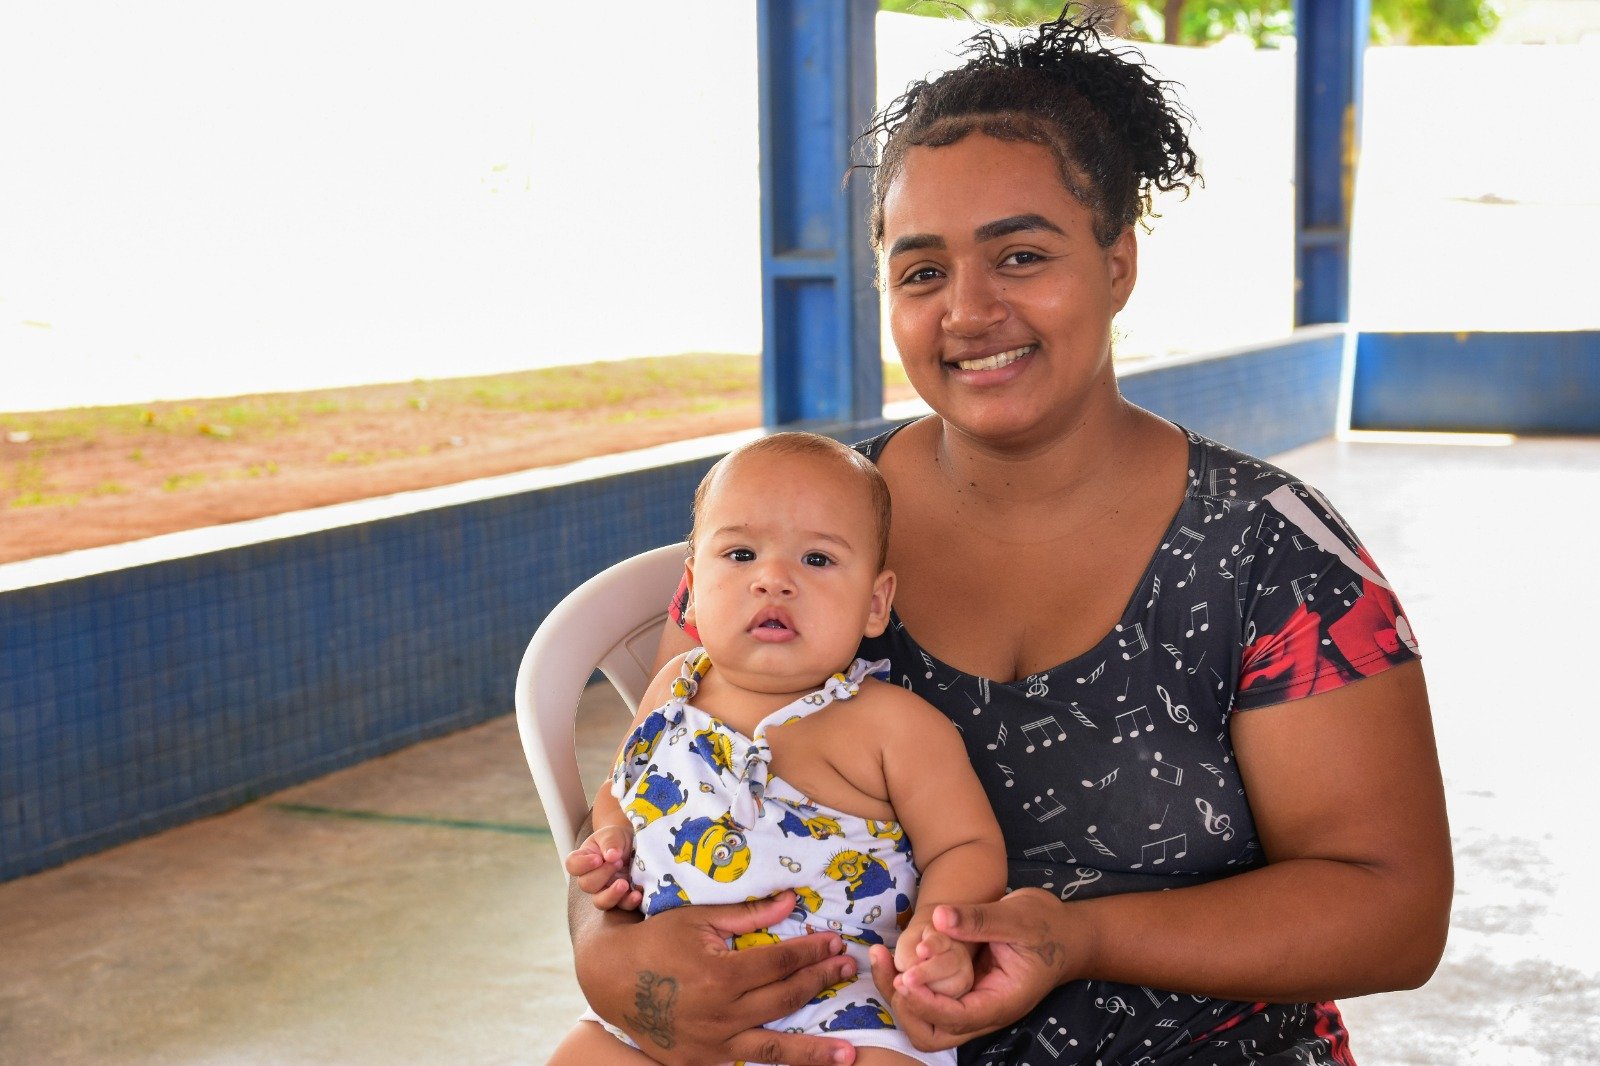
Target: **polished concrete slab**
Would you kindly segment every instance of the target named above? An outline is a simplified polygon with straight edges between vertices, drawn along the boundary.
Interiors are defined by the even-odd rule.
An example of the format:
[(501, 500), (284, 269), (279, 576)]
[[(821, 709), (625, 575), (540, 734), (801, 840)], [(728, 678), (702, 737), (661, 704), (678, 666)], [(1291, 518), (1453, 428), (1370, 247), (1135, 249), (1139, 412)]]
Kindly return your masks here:
[[(570, 976), (561, 876), (509, 717), (293, 788), (233, 811), (0, 887), (0, 1063), (540, 1063), (582, 1006)], [(1319, 442), (1277, 460), (1326, 491), (1356, 528), (1400, 593), (1423, 644), (1450, 801), (1459, 875), (1451, 942), (1438, 976), (1422, 989), (1346, 1002), (1355, 1053), (1364, 1065), (1600, 1063), (1600, 924), (1591, 916), (1594, 825), (1590, 796), (1600, 742), (1600, 698), (1584, 664), (1597, 650), (1584, 612), (1600, 600), (1600, 440), (1521, 440), (1507, 447)], [(579, 733), (591, 779), (600, 774), (623, 720), (609, 692), (590, 690)]]

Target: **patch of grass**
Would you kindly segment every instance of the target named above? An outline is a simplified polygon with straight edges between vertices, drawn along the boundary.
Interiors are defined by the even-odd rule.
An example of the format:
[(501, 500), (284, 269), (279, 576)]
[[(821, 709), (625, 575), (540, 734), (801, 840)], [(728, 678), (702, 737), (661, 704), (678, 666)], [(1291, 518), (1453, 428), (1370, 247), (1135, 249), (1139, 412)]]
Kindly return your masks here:
[(34, 491), (29, 491), (21, 494), (9, 502), (9, 506), (15, 508), (74, 505), (81, 501), (81, 495), (74, 493), (51, 494)]
[(203, 473), (182, 473), (169, 476), (163, 482), (163, 491), (170, 492), (176, 492), (196, 487), (207, 480), (207, 476)]

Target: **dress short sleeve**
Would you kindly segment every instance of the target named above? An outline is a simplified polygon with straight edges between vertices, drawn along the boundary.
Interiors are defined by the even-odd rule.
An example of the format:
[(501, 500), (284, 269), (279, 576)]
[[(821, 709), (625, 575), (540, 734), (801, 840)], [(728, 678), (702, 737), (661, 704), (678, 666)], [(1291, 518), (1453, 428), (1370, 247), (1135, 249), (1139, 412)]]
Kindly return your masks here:
[(1241, 567), (1240, 603), (1245, 624), (1235, 709), (1246, 710), (1327, 691), (1418, 657), (1418, 644), (1392, 587), (1342, 516), (1318, 491), (1297, 481), (1278, 486), (1262, 498), (1249, 568)]

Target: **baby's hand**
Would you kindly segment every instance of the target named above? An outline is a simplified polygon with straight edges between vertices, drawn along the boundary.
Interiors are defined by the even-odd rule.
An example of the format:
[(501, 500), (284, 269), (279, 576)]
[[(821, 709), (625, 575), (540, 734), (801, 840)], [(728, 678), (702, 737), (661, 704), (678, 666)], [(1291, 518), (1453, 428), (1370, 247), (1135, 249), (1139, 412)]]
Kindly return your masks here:
[(582, 891), (591, 895), (593, 905), (599, 909), (637, 910), (642, 900), (642, 892), (632, 886), (627, 871), (632, 855), (632, 832), (625, 826), (608, 826), (596, 831), (565, 859), (564, 866)]
[(924, 927), (919, 938), (909, 931), (896, 946), (895, 965), (900, 974), (896, 983), (924, 987), (935, 994), (958, 998), (970, 990), (974, 982), (973, 956), (969, 947), (929, 927)]

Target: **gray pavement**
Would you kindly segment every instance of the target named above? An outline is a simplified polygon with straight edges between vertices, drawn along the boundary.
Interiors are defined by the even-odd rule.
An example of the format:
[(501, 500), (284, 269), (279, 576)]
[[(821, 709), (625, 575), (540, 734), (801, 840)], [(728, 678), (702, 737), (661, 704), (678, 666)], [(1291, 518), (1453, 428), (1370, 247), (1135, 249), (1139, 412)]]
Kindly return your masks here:
[[(233, 811), (0, 887), (0, 1063), (540, 1063), (582, 1006), (570, 976), (561, 876), (509, 717), (343, 771)], [(1424, 647), (1450, 803), (1459, 874), (1450, 945), (1437, 977), (1423, 989), (1345, 1002), (1356, 1054), (1363, 1065), (1600, 1063), (1600, 924), (1584, 912), (1594, 823), (1587, 795), (1600, 746), (1600, 700), (1580, 665), (1598, 652), (1579, 611), (1600, 600), (1600, 440), (1523, 440), (1507, 447), (1316, 443), (1277, 460), (1325, 490), (1361, 534), (1399, 591)], [(600, 773), (623, 719), (610, 694), (592, 689), (579, 732), (591, 776)]]

